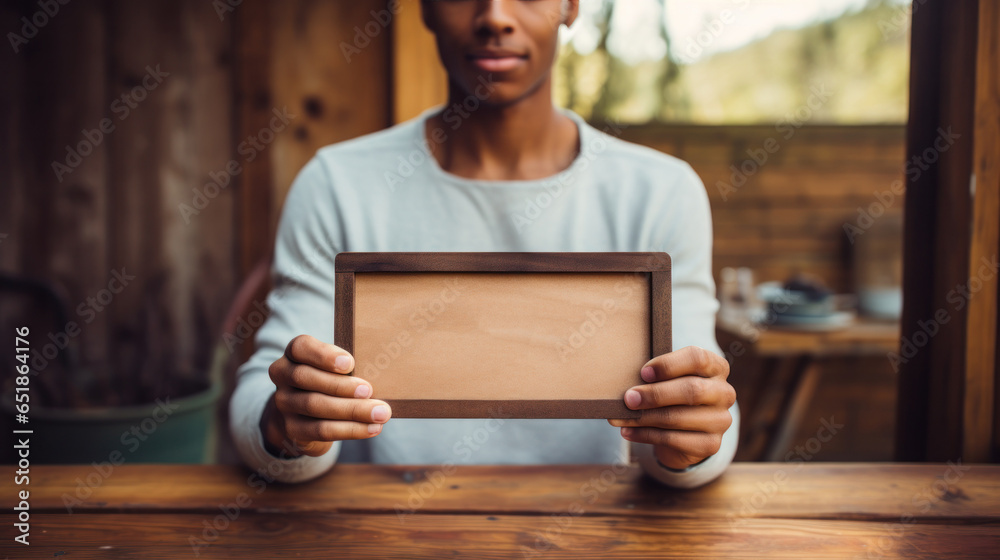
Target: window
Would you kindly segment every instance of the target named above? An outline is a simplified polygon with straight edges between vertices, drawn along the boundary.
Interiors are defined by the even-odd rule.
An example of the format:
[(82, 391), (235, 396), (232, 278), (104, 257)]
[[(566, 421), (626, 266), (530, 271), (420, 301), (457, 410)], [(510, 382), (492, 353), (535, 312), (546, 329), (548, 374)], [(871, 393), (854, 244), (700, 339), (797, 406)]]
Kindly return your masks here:
[(556, 71), (556, 101), (593, 121), (616, 120), (628, 123), (756, 124), (776, 122), (813, 99), (818, 88), (828, 93), (820, 107), (811, 113), (811, 124), (903, 124), (907, 118), (910, 7), (902, 0), (634, 0), (581, 0), (581, 17), (565, 35)]

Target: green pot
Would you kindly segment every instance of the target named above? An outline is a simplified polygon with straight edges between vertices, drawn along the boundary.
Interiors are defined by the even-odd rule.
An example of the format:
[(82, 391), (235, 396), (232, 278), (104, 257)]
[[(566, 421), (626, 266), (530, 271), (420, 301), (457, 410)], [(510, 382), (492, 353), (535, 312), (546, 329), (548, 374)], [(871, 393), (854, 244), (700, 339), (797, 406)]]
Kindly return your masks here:
[[(12, 429), (30, 429), (32, 434), (12, 434), (14, 438), (29, 438), (29, 459), (32, 464), (71, 464), (110, 463), (114, 465), (125, 463), (214, 463), (218, 438), (216, 405), (222, 393), (222, 384), (214, 380), (207, 388), (186, 397), (164, 400), (146, 405), (85, 409), (59, 409), (30, 406), (28, 425), (14, 425)], [(6, 422), (10, 423), (15, 416), (13, 392), (3, 394), (2, 409)], [(4, 451), (6, 462), (17, 462), (17, 450), (8, 446)]]

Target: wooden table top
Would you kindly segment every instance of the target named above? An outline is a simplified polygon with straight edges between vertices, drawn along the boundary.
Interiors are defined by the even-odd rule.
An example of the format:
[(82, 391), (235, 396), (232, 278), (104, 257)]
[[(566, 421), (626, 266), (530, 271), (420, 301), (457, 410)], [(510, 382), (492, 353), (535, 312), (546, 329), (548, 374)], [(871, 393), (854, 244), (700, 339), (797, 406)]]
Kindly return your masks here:
[(779, 326), (757, 325), (749, 323), (717, 322), (718, 328), (735, 337), (752, 347), (754, 352), (766, 357), (808, 354), (818, 356), (837, 356), (882, 355), (898, 350), (900, 342), (900, 327), (898, 322), (876, 321), (864, 319), (858, 319), (853, 323), (841, 329), (826, 331), (798, 330)]
[[(1000, 466), (972, 465), (754, 463), (733, 465), (721, 479), (701, 489), (686, 491), (666, 488), (643, 476), (636, 466), (507, 466), (427, 467), (340, 465), (319, 480), (299, 485), (273, 484), (240, 467), (208, 466), (123, 465), (101, 472), (91, 466), (40, 466), (30, 468), (30, 548), (13, 542), (9, 528), (0, 553), (9, 557), (66, 558), (510, 558), (996, 558), (1000, 551)], [(11, 527), (16, 494), (12, 476), (0, 481), (6, 527)]]

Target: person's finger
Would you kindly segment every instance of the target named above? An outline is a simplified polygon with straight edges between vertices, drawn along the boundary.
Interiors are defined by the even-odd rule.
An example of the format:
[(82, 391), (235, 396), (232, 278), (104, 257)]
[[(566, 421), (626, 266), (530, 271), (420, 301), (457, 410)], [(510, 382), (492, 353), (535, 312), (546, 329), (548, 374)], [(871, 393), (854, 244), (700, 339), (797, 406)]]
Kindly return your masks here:
[(290, 390), (283, 390), (275, 393), (275, 405), (284, 415), (297, 415), (319, 419), (334, 420), (346, 420), (365, 423), (385, 423), (391, 416), (391, 409), (387, 403), (374, 399), (358, 399), (333, 397), (312, 391)]
[(286, 347), (285, 356), (292, 362), (309, 365), (325, 371), (346, 374), (351, 372), (355, 365), (353, 356), (345, 350), (334, 345), (325, 343), (309, 335), (299, 335), (292, 339)]
[(288, 386), (309, 391), (314, 391), (341, 398), (370, 398), (374, 391), (371, 383), (364, 379), (353, 376), (332, 374), (309, 365), (297, 364), (284, 357), (271, 364), (269, 371), (270, 379), (279, 387)]
[(634, 387), (627, 390), (624, 396), (624, 400), (627, 407), (633, 410), (643, 410), (669, 406), (686, 405), (686, 406), (715, 405), (723, 404), (728, 409), (735, 401), (735, 391), (729, 383), (716, 379), (690, 375), (674, 379)]
[(332, 445), (332, 442), (316, 441), (312, 441), (300, 445), (296, 443), (295, 447), (297, 447), (300, 454), (317, 457), (326, 453)]
[(335, 420), (323, 420), (293, 415), (286, 419), (285, 428), (290, 440), (304, 443), (296, 443), (305, 453), (311, 442), (327, 442), (364, 439), (376, 436), (381, 432), (383, 424)]
[(640, 377), (647, 382), (664, 381), (690, 375), (705, 377), (721, 377), (727, 380), (729, 373), (729, 364), (725, 359), (710, 351), (699, 347), (689, 346), (679, 350), (657, 356), (648, 361), (640, 370)]
[(690, 457), (704, 458), (716, 454), (721, 446), (722, 434), (691, 431), (667, 430), (645, 427), (626, 427), (621, 429), (621, 436), (629, 441), (669, 447), (677, 452)]
[(681, 452), (673, 448), (665, 446), (654, 446), (654, 454), (657, 460), (660, 464), (669, 468), (681, 470), (698, 463), (707, 458), (707, 456), (693, 455)]
[(723, 433), (732, 425), (732, 416), (728, 410), (720, 407), (692, 406), (671, 406), (654, 409), (643, 410), (641, 418), (627, 419), (613, 419), (608, 421), (615, 427), (650, 427), (674, 430), (710, 432)]

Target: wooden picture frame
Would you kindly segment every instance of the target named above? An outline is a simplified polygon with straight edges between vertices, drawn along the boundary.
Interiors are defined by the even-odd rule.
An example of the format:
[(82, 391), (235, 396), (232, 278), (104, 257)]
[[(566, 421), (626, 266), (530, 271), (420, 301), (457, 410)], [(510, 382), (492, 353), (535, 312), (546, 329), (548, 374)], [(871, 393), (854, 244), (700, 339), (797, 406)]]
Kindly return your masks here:
[(671, 315), (670, 256), (661, 252), (607, 253), (344, 253), (335, 258), (335, 344), (355, 355), (356, 364), (353, 374), (370, 381), (375, 389), (373, 397), (389, 402), (395, 418), (635, 418), (641, 414), (624, 406), (624, 390), (642, 383), (638, 370), (649, 358), (671, 351)]

